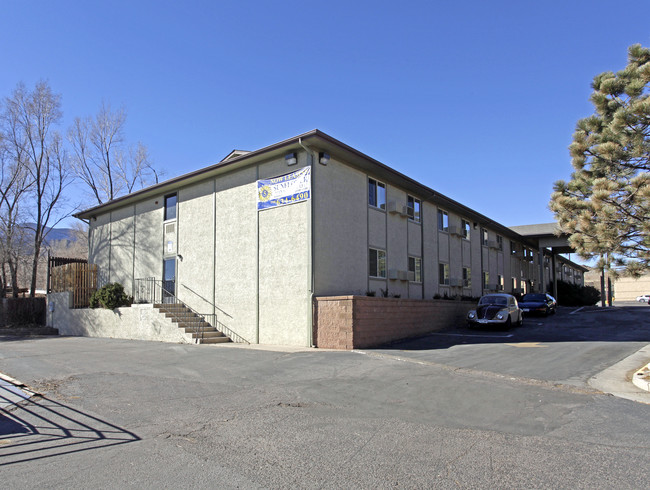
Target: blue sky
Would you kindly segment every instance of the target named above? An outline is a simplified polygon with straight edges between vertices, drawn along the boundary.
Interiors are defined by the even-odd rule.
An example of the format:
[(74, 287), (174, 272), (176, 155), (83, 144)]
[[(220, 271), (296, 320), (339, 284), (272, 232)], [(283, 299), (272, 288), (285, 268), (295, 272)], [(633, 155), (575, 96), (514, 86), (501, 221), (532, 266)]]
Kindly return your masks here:
[(569, 178), (571, 168), (567, 149), (576, 121), (594, 111), (588, 100), (592, 77), (602, 71), (623, 69), (629, 44), (650, 45), (650, 2), (623, 2), (575, 0), (537, 2), (521, 1), (331, 1), (327, 2), (267, 1), (117, 1), (105, 2), (0, 0), (1, 96), (8, 96), (20, 80), (32, 87), (39, 79), (47, 79), (54, 91), (62, 94), (66, 125), (76, 116), (94, 115), (103, 100), (128, 109), (127, 139), (146, 143), (155, 163), (170, 178), (217, 162), (234, 148), (253, 150), (316, 128), (508, 226), (553, 221), (547, 206), (554, 180)]

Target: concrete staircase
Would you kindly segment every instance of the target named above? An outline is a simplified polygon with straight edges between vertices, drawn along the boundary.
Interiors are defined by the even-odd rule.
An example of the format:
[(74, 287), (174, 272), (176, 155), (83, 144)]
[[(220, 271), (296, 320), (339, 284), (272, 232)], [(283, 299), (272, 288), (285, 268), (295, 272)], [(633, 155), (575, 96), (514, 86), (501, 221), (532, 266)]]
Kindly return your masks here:
[(218, 343), (231, 342), (231, 339), (204, 320), (185, 305), (181, 303), (169, 303), (171, 304), (161, 303), (152, 305), (168, 318), (180, 328), (183, 328), (186, 333), (191, 334), (192, 338), (198, 343), (205, 344), (214, 344)]

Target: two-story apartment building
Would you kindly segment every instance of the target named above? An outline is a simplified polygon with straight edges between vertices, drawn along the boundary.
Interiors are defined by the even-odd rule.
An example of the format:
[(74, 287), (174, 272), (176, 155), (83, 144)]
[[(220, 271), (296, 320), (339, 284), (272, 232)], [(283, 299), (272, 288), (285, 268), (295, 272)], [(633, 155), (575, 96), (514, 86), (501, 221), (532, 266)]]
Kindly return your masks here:
[[(139, 191), (77, 214), (89, 223), (91, 263), (98, 264), (102, 282), (120, 282), (136, 296), (144, 278), (155, 278), (179, 299), (201, 313), (218, 313), (226, 327), (252, 343), (311, 345), (313, 296), (374, 294), (420, 299), (449, 296), (477, 297), (488, 291), (525, 292), (545, 289), (550, 276), (543, 272), (538, 243), (406, 176), (318, 130), (312, 131), (252, 152), (234, 151), (219, 163)], [(580, 267), (566, 260), (562, 263), (580, 276)]]

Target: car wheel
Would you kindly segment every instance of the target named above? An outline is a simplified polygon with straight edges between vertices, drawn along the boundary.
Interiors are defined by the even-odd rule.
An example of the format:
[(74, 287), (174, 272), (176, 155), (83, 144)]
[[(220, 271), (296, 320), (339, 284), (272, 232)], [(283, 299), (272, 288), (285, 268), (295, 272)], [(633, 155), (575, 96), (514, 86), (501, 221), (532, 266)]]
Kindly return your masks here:
[(524, 317), (523, 313), (520, 313), (520, 315), (518, 323), (517, 322), (518, 327), (522, 327), (524, 322)]
[(545, 317), (549, 316), (550, 312), (550, 310), (548, 306), (547, 306), (545, 311), (545, 315), (544, 315)]
[(512, 324), (510, 316), (509, 315), (504, 325), (504, 329), (506, 330), (510, 330), (512, 326)]

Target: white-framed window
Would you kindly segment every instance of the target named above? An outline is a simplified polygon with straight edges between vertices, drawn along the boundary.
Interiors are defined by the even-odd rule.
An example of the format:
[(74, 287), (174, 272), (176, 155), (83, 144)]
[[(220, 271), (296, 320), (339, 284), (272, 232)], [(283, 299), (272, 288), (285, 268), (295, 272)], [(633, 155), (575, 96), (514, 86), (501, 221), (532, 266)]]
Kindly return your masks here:
[(382, 278), (386, 278), (386, 253), (384, 250), (369, 248), (369, 276), (372, 277)]
[(503, 251), (503, 237), (499, 235), (496, 236), (497, 249), (501, 251)]
[(386, 209), (386, 188), (385, 184), (369, 177), (368, 182), (368, 205), (382, 209)]
[(463, 287), (467, 288), (471, 288), (471, 268), (469, 267), (464, 267), (462, 270)]
[(450, 283), (449, 270), (449, 264), (445, 263), (439, 263), (439, 284), (442, 285), (449, 285)]
[(488, 289), (489, 279), (489, 272), (483, 271), (482, 274), (483, 289)]
[(177, 195), (176, 193), (167, 195), (164, 198), (164, 221), (172, 220), (176, 219), (177, 215)]
[(446, 211), (438, 209), (438, 229), (441, 231), (448, 232), (449, 228), (449, 219), (448, 214)]
[(488, 233), (487, 229), (483, 228), (481, 228), (481, 245), (487, 246), (488, 244)]
[(461, 220), (462, 236), (463, 238), (468, 240), (470, 239), (471, 227), (469, 221), (463, 219)]
[(407, 198), (407, 203), (408, 213), (409, 219), (415, 222), (421, 222), (421, 202), (420, 200), (409, 195)]
[(422, 262), (421, 258), (409, 256), (408, 259), (408, 269), (410, 272), (414, 272), (414, 282), (422, 282)]

